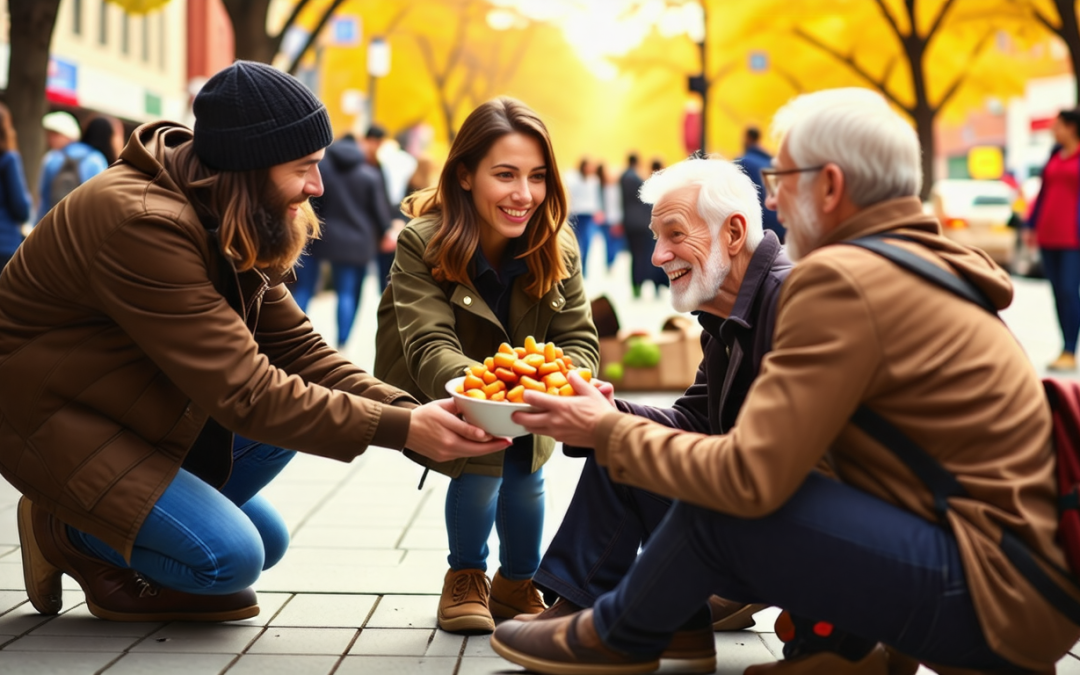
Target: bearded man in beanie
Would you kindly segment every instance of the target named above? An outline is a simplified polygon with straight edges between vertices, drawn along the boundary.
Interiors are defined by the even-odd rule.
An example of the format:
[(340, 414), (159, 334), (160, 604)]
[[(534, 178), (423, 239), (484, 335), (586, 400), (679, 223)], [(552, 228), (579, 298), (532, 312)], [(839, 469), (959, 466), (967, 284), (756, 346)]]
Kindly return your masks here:
[(348, 462), (372, 445), (410, 449), (439, 461), (501, 450), (507, 443), (461, 421), (449, 401), (423, 405), (360, 370), (325, 344), (283, 286), (304, 246), (319, 228), (307, 200), (323, 192), (317, 165), (333, 137), (325, 107), (297, 80), (268, 66), (239, 61), (211, 78), (194, 101), (195, 131), (163, 121), (138, 128), (116, 164), (75, 190), (42, 220), (0, 277), (0, 455), (0, 474), (24, 494), (17, 511), (26, 587), (33, 606), (44, 615), (61, 610), (61, 573), (71, 575), (83, 589), (90, 612), (99, 617), (124, 621), (233, 620), (255, 616), (259, 608), (250, 584), (285, 553), (289, 534), (280, 516), (259, 493), (298, 450)]

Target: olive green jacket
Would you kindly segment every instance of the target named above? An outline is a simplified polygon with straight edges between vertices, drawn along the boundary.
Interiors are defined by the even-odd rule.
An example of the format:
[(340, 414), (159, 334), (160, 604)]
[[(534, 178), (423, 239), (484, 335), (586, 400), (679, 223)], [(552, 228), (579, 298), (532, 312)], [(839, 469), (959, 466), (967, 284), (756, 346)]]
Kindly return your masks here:
[[(508, 332), (472, 285), (436, 281), (422, 257), (439, 224), (438, 214), (414, 219), (400, 235), (388, 285), (379, 307), (374, 376), (425, 401), (447, 397), (446, 382), (461, 375), (464, 368), (495, 354), (503, 341), (520, 347), (529, 334), (539, 342), (554, 341), (578, 366), (598, 370), (599, 345), (583, 283), (576, 243), (566, 227), (560, 235), (570, 274), (539, 299), (529, 297), (524, 290), (526, 275), (515, 278), (510, 307), (510, 328)], [(464, 472), (500, 476), (504, 452), (438, 464), (406, 450), (414, 461), (455, 478)], [(554, 439), (539, 436), (534, 438), (533, 472), (543, 465), (553, 453)]]

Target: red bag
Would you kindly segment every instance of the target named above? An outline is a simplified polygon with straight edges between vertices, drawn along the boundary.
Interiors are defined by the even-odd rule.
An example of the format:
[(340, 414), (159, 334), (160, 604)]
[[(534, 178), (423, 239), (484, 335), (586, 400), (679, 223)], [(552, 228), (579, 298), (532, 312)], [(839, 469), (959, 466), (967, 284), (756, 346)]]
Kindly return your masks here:
[(1058, 541), (1064, 551), (1069, 568), (1080, 577), (1080, 382), (1044, 378), (1043, 382), (1052, 411), (1053, 427), (1053, 440), (1056, 457), (1059, 509)]

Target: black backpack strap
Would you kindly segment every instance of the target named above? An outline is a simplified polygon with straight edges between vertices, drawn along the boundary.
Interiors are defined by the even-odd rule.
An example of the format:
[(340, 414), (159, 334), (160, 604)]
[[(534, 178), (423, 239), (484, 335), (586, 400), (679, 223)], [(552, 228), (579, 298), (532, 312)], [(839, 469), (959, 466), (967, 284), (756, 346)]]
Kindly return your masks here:
[(900, 235), (871, 235), (857, 239), (840, 242), (869, 250), (888, 259), (897, 265), (981, 307), (989, 313), (996, 315), (997, 311), (995, 306), (979, 288), (966, 279), (951, 273), (907, 250), (889, 243), (888, 239), (914, 240)]
[(851, 417), (852, 423), (901, 460), (932, 493), (935, 511), (942, 525), (947, 523), (946, 515), (949, 497), (967, 496), (967, 492), (951, 472), (946, 469), (932, 456), (889, 421), (866, 406), (862, 404)]

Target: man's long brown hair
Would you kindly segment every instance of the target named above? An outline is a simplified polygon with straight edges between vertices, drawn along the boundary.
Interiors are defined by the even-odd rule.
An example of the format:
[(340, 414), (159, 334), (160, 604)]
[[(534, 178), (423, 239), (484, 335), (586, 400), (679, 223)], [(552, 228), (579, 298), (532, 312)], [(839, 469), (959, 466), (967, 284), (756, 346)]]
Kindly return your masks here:
[(547, 129), (536, 113), (523, 103), (509, 97), (500, 97), (482, 104), (467, 117), (454, 141), (437, 186), (416, 192), (405, 202), (405, 211), (411, 218), (431, 213), (441, 213), (441, 222), (425, 252), (424, 261), (431, 268), (435, 280), (470, 284), (468, 266), (479, 245), (481, 224), (470, 193), (460, 186), (459, 166), (472, 175), (495, 142), (505, 135), (517, 132), (536, 139), (543, 150), (546, 169), (546, 196), (525, 229), (526, 249), (519, 257), (525, 258), (528, 268), (525, 290), (531, 297), (540, 298), (557, 283), (569, 275), (559, 235), (567, 216), (567, 202)]
[(233, 172), (212, 170), (200, 161), (194, 151), (193, 143), (188, 142), (176, 149), (170, 167), (170, 173), (196, 209), (200, 217), (208, 217), (218, 222), (218, 235), (222, 250), (240, 273), (254, 268), (280, 273), (290, 269), (300, 257), (309, 239), (318, 237), (320, 232), (319, 221), (309, 203), (304, 203), (298, 215), (288, 226), (280, 227), (281, 223), (264, 221), (265, 213), (281, 217), (288, 205), (288, 195), (277, 194), (270, 180), (269, 169)]
[(18, 147), (16, 133), (14, 128), (10, 111), (3, 103), (0, 103), (0, 153), (11, 151), (17, 151)]

